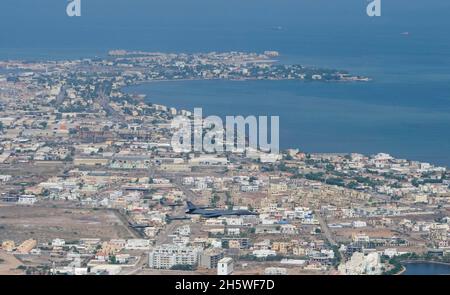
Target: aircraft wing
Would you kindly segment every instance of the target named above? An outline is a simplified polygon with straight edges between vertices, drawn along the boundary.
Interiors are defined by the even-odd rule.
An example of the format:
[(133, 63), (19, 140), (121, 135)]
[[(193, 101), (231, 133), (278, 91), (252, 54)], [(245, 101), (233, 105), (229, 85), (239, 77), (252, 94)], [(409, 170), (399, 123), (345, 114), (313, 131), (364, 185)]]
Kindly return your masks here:
[(206, 213), (202, 214), (203, 217), (208, 218), (213, 218), (220, 217), (224, 214), (219, 213), (215, 213), (214, 212), (210, 213)]

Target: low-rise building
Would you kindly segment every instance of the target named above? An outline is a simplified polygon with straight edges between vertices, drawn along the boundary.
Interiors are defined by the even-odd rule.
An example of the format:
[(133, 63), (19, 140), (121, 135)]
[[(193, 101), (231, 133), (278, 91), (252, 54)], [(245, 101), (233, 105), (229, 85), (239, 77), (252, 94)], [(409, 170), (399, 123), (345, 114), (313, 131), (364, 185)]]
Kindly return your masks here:
[(234, 262), (232, 258), (230, 257), (224, 257), (226, 258), (222, 258), (218, 263), (217, 270), (217, 274), (220, 275), (229, 275), (233, 273), (234, 269)]
[(33, 239), (30, 239), (25, 241), (17, 247), (16, 252), (20, 254), (29, 254), (32, 249), (36, 247), (37, 243), (37, 241)]
[(14, 241), (10, 240), (5, 240), (7, 241), (3, 241), (2, 245), (2, 249), (7, 252), (11, 252), (15, 249), (15, 245)]

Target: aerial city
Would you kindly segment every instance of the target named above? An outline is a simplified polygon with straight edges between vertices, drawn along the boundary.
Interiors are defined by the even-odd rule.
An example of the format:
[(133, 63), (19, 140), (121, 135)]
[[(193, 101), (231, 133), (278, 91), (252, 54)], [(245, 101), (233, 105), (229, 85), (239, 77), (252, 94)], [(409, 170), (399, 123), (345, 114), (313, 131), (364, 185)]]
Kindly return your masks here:
[[(179, 45), (177, 49), (161, 45), (165, 37), (157, 35), (150, 46), (106, 43), (94, 54), (58, 55), (58, 44), (35, 46), (24, 42), (23, 48), (55, 47), (36, 59), (13, 48), (19, 41), (1, 32), (0, 44), (0, 275), (338, 275), (450, 274), (450, 231), (449, 114), (450, 103), (448, 77), (449, 54), (436, 61), (421, 56), (423, 75), (412, 79), (411, 62), (386, 58), (382, 74), (374, 64), (349, 57), (332, 59), (325, 51), (341, 51), (313, 38), (307, 40), (317, 45), (276, 45), (251, 48), (232, 41), (223, 50)], [(279, 87), (273, 99), (286, 106), (285, 92), (313, 91), (282, 109), (275, 104), (261, 112), (267, 101), (257, 101), (254, 108), (243, 106), (247, 93), (231, 101), (226, 127), (219, 126), (225, 117), (206, 108), (199, 118), (193, 110), (203, 106), (197, 103), (171, 105), (152, 93), (152, 86), (169, 89), (165, 96), (197, 95), (207, 83), (220, 96), (228, 85), (239, 85), (234, 90), (261, 84), (261, 95), (272, 95), (272, 87)], [(344, 101), (369, 110), (367, 116), (356, 111), (346, 114), (337, 98), (312, 106), (311, 96), (321, 100), (333, 96), (333, 89), (347, 91), (356, 98)], [(316, 127), (302, 137), (302, 125), (284, 121), (284, 111), (294, 118), (302, 103), (310, 110)], [(411, 48), (413, 34), (399, 28), (387, 42)], [(279, 40), (290, 34), (289, 25), (267, 25), (263, 35)], [(333, 127), (356, 118), (352, 132), (341, 136), (342, 128), (335, 128), (340, 140), (334, 140)], [(304, 56), (314, 51), (319, 59), (283, 58), (306, 46)], [(318, 151), (308, 147), (307, 136), (316, 137), (323, 134)], [(364, 89), (387, 94), (367, 104)], [(89, 18), (89, 6), (82, 1), (82, 16), (60, 16), (71, 20)], [(437, 103), (428, 105), (416, 98), (424, 92)], [(449, 35), (440, 37), (437, 47), (450, 44)], [(271, 128), (260, 130), (268, 115), (272, 116)], [(362, 9), (361, 22), (383, 17), (366, 15)], [(407, 126), (402, 134), (392, 131), (403, 124)], [(263, 139), (272, 143), (271, 149), (263, 149)], [(381, 108), (386, 108), (379, 120), (373, 120)], [(395, 92), (396, 78), (404, 89)], [(362, 145), (346, 145), (347, 137), (349, 142), (362, 141)], [(427, 67), (437, 69), (432, 75), (425, 71)], [(214, 104), (214, 97), (208, 97), (206, 104)], [(381, 129), (384, 122), (395, 129)], [(272, 1), (261, 1), (263, 6), (273, 5)], [(148, 92), (139, 91), (141, 86), (150, 87)], [(342, 46), (348, 50), (358, 45), (352, 44)], [(328, 133), (319, 124), (328, 124)], [(385, 144), (393, 136), (399, 140)], [(96, 44), (95, 37), (86, 42)], [(321, 141), (329, 136), (329, 143)]]

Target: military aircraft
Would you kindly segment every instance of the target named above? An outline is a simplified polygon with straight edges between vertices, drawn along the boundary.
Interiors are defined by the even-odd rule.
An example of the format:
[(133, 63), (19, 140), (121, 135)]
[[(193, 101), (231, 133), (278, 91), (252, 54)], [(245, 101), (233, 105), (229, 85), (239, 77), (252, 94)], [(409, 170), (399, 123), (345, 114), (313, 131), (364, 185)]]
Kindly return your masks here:
[(147, 224), (140, 224), (129, 222), (128, 223), (129, 227), (130, 227), (134, 229), (144, 229), (150, 226)]
[(187, 203), (188, 208), (186, 211), (187, 214), (198, 215), (200, 215), (205, 218), (215, 218), (223, 216), (232, 216), (253, 215), (258, 215), (258, 213), (252, 212), (248, 210), (223, 210), (209, 209), (205, 209), (205, 207), (198, 207), (188, 200)]

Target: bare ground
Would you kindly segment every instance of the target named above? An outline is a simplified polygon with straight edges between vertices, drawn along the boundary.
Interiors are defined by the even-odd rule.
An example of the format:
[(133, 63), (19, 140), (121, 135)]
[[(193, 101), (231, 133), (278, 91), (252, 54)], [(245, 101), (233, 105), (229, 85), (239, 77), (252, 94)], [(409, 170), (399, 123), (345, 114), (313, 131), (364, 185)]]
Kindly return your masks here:
[(47, 207), (34, 207), (9, 206), (0, 206), (0, 241), (9, 240), (14, 240), (17, 244), (27, 239), (34, 238), (40, 243), (50, 242), (53, 238), (62, 238), (68, 241), (77, 240), (81, 238), (99, 238), (107, 240), (114, 238), (133, 238), (129, 230), (116, 215), (114, 212), (105, 210), (51, 208)]

